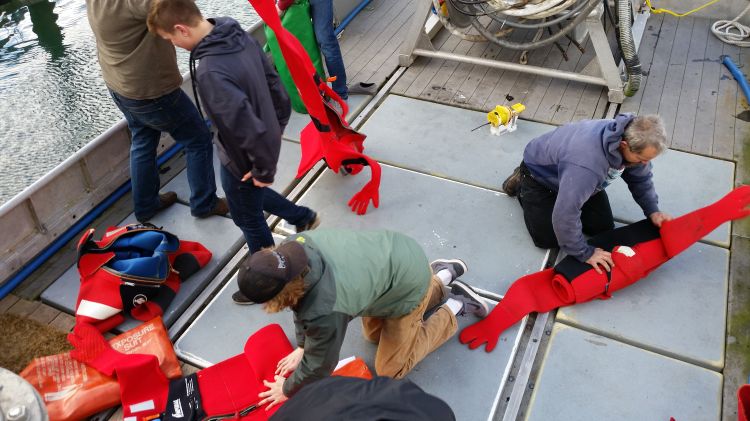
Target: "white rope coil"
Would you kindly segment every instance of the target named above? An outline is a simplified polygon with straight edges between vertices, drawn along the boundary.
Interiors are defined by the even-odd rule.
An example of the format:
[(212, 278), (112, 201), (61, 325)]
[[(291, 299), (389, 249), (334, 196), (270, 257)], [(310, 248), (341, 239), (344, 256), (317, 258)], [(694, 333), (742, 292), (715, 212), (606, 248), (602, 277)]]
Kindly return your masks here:
[(713, 34), (723, 42), (739, 46), (740, 47), (750, 47), (750, 41), (745, 41), (750, 35), (750, 27), (739, 23), (738, 20), (750, 10), (750, 3), (737, 17), (730, 21), (726, 20), (720, 20), (713, 23), (711, 29)]

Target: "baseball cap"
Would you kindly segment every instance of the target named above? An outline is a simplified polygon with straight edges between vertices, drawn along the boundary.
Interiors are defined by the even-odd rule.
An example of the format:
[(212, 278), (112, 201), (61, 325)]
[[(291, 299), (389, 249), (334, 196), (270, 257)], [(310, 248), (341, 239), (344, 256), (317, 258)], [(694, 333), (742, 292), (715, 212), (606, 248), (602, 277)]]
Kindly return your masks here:
[(286, 241), (274, 249), (260, 250), (244, 260), (240, 267), (238, 274), (238, 285), (241, 293), (254, 302), (263, 303), (275, 297), (284, 287), (290, 281), (303, 272), (308, 263), (304, 248), (301, 244), (295, 241)]

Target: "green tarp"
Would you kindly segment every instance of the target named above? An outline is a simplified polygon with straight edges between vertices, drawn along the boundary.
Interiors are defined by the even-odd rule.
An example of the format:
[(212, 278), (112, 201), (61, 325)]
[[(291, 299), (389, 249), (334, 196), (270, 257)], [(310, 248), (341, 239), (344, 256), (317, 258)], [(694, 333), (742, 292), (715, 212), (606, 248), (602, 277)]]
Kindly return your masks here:
[[(314, 33), (310, 13), (308, 0), (298, 0), (287, 9), (281, 19), (283, 26), (299, 40), (310, 57), (315, 68), (321, 77), (325, 77), (319, 49)], [(300, 113), (308, 113), (299, 95), (280, 50), (274, 33), (266, 25), (264, 29), (267, 40), (266, 48), (270, 51), (281, 79), (290, 97), (293, 109)]]

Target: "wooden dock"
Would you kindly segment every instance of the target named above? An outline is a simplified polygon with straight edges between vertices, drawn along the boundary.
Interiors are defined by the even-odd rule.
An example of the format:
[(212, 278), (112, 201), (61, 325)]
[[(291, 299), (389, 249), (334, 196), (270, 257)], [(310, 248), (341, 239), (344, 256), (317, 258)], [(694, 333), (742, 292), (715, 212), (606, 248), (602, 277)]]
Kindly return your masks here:
[[(640, 90), (632, 97), (626, 99), (617, 111), (661, 115), (668, 131), (670, 148), (728, 160), (739, 160), (743, 145), (748, 142), (750, 123), (735, 117), (750, 108), (736, 82), (720, 60), (726, 54), (742, 69), (750, 63), (750, 52), (720, 41), (710, 33), (711, 19), (686, 17), (680, 19), (659, 14), (649, 17), (639, 50), (639, 56), (644, 72)], [(396, 82), (391, 93), (485, 112), (498, 104), (521, 102), (527, 107), (521, 118), (552, 124), (561, 124), (582, 119), (602, 118), (610, 105), (604, 87), (443, 60), (419, 57)], [(345, 30), (340, 41), (350, 82), (374, 82), (382, 85), (398, 68), (398, 55), (411, 19), (414, 1), (374, 0)], [(528, 64), (555, 69), (580, 72), (594, 59), (594, 50), (589, 41), (584, 44), (584, 54), (566, 40), (563, 44), (568, 60), (564, 59), (561, 51), (553, 45), (530, 51)], [(518, 63), (521, 51), (500, 48), (489, 42), (475, 43), (463, 40), (442, 30), (433, 40), (433, 45), (440, 51)]]

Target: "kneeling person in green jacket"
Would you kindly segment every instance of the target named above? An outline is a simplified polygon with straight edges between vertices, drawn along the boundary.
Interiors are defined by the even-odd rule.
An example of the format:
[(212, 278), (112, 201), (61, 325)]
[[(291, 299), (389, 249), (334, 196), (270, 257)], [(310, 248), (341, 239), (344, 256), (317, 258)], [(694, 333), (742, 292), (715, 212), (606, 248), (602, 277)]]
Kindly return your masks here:
[(265, 303), (266, 312), (277, 312), (289, 307), (293, 310), (298, 348), (279, 362), (275, 382), (266, 382), (269, 390), (261, 393), (261, 405), (273, 406), (289, 398), (304, 385), (330, 375), (337, 363), (348, 323), (361, 315), (365, 339), (378, 344), (374, 365), (378, 375), (402, 378), (420, 361), (454, 335), (457, 330), (456, 316), (471, 313), (483, 318), (488, 312), (487, 302), (468, 285), (455, 279), (467, 271), (465, 263), (459, 259), (437, 260), (428, 265), (427, 257), (418, 243), (406, 235), (389, 231), (355, 231), (339, 229), (319, 229), (294, 235), (274, 249), (266, 249), (256, 252), (242, 263), (238, 276), (239, 290), (254, 302)]

